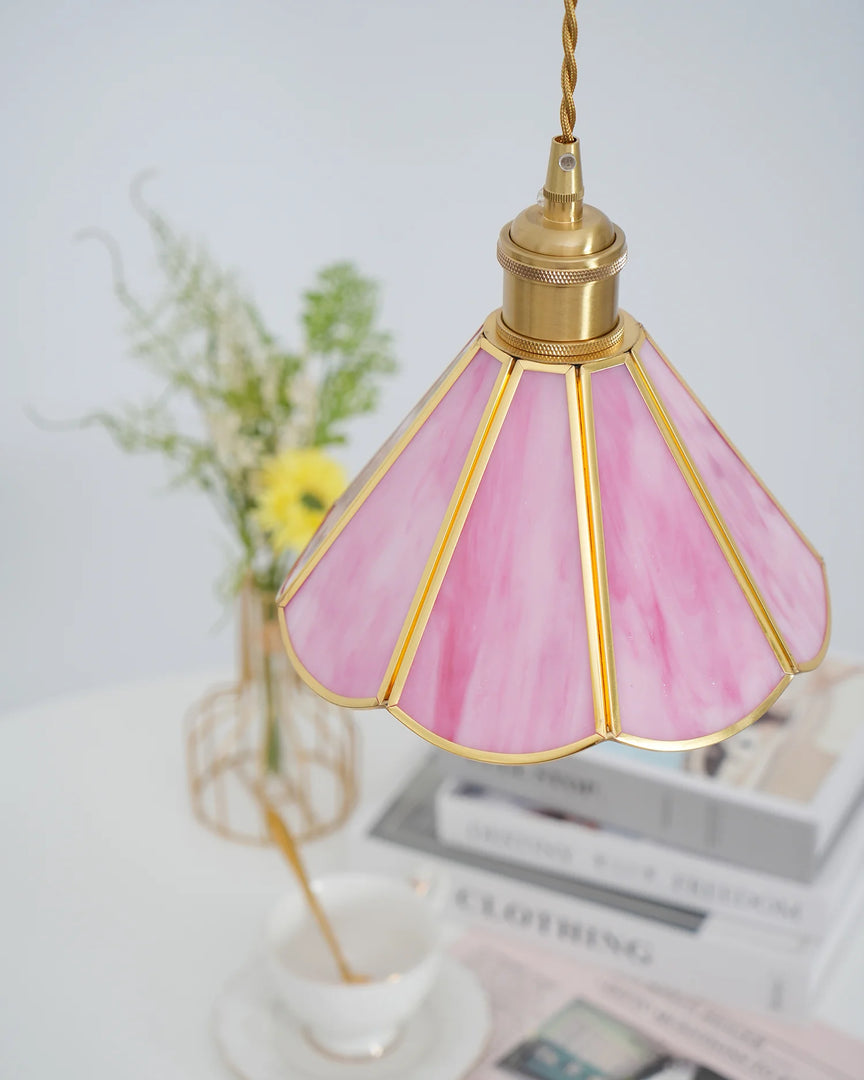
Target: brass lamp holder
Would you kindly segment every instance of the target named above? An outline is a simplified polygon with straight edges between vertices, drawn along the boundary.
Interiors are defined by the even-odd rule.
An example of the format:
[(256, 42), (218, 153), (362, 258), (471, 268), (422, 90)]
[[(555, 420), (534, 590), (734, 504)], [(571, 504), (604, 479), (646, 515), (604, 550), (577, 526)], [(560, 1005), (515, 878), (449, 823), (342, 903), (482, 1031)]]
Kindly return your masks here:
[(625, 321), (618, 309), (618, 276), (627, 259), (625, 234), (601, 211), (585, 203), (579, 140), (564, 141), (560, 136), (552, 141), (545, 183), (538, 204), (527, 208), (501, 230), (496, 256), (504, 271), (503, 304), (489, 329), (502, 348), (538, 362), (569, 363), (597, 359), (620, 352), (625, 333)]
[(630, 346), (636, 323), (618, 308), (618, 275), (628, 259), (624, 233), (599, 209), (584, 203), (584, 188), (579, 140), (574, 136), (575, 108), (573, 96), (577, 75), (574, 51), (578, 34), (574, 0), (566, 0), (562, 39), (565, 53), (562, 68), (561, 135), (552, 140), (544, 186), (536, 204), (524, 210), (500, 231), (496, 256), (504, 271), (503, 306), (487, 322), (483, 332), (504, 350), (533, 361), (572, 364), (618, 354)]

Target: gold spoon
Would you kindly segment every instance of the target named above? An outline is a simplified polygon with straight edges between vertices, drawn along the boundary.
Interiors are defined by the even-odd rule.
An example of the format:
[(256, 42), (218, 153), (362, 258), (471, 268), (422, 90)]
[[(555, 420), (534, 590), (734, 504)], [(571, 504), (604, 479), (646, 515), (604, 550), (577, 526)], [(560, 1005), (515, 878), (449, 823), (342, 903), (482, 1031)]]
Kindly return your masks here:
[(331, 952), (343, 981), (347, 984), (358, 984), (367, 983), (372, 980), (367, 976), (353, 971), (347, 962), (328, 918), (317, 896), (311, 886), (306, 870), (295, 841), (282, 819), (267, 801), (263, 801), (268, 829), (270, 836), (285, 856), (300, 884), (309, 907)]

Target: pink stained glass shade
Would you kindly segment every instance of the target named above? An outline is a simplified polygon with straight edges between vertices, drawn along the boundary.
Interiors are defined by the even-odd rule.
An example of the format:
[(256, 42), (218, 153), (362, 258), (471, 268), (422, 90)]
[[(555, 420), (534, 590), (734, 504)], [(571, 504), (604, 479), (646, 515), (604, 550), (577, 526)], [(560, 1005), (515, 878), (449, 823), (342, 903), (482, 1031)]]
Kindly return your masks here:
[[(298, 660), (309, 674), (335, 696), (367, 702), (377, 695), (399, 635), (482, 416), (501, 370), (500, 362), (482, 350), (477, 353), (377, 483), (287, 603), (283, 613), (285, 629)], [(361, 475), (368, 479), (421, 411), (420, 406)], [(355, 496), (366, 480), (354, 484)]]
[[(309, 682), (330, 699), (353, 705), (383, 704), (432, 741), (474, 756), (524, 761), (556, 757), (608, 736), (670, 750), (719, 740), (764, 711), (796, 668), (818, 663), (827, 633), (827, 594), (821, 562), (665, 360), (642, 340), (626, 363), (596, 368), (533, 367), (504, 356), (482, 337), (447, 371), (345, 493), (289, 575), (280, 601), (290, 655)], [(574, 378), (581, 405), (593, 420), (577, 439), (566, 388)], [(575, 489), (588, 479), (590, 519), (579, 521), (586, 505)]]
[(592, 375), (598, 463), (614, 654), (622, 733), (644, 739), (686, 741), (718, 733), (756, 711), (785, 678), (777, 659), (627, 368), (619, 366)]
[(828, 596), (822, 564), (748, 466), (659, 353), (647, 340), (639, 349), (639, 359), (683, 441), (749, 571), (794, 660), (804, 668), (820, 653), (828, 630)]
[(405, 714), (437, 737), (485, 753), (524, 755), (548, 752), (594, 736), (595, 729), (572, 454), (565, 380), (561, 373), (524, 372), (469, 511), (397, 704)]

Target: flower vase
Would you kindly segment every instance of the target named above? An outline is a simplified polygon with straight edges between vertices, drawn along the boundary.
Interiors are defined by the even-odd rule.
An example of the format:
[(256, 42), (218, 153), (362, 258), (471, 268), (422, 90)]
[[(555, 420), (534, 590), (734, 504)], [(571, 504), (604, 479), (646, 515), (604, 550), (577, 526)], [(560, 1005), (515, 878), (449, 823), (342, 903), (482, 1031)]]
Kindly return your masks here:
[(191, 799), (196, 816), (204, 824), (225, 837), (249, 844), (267, 844), (270, 839), (262, 811), (262, 797), (275, 808), (300, 842), (321, 838), (345, 823), (355, 806), (358, 794), (356, 729), (350, 713), (322, 700), (304, 684), (293, 668), (282, 645), (273, 595), (248, 582), (241, 589), (237, 602), (238, 678), (234, 685), (212, 690), (191, 709), (188, 720), (187, 759)]

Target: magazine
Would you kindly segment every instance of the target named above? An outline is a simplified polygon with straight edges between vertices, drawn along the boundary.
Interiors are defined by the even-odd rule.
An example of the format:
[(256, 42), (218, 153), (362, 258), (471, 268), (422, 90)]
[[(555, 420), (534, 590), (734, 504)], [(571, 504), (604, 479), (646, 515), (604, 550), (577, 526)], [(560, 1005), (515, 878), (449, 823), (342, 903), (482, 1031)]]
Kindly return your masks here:
[(864, 1043), (819, 1024), (807, 1023), (788, 1026), (775, 1020), (725, 1008), (606, 971), (539, 952), (481, 930), (464, 934), (451, 949), (478, 976), (490, 997), (494, 1027), (485, 1053), (469, 1080), (739, 1080), (859, 1080), (864, 1074)]

